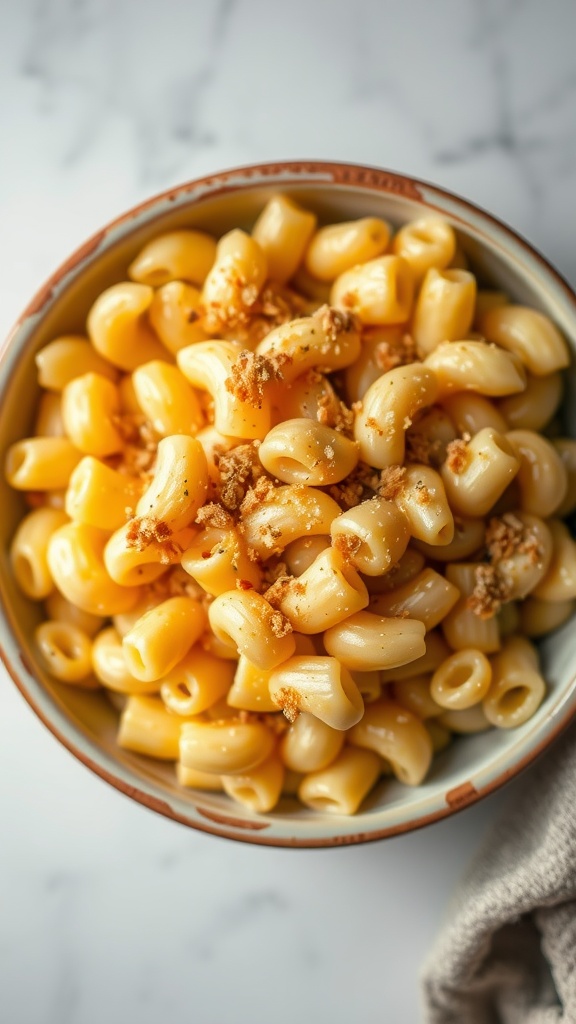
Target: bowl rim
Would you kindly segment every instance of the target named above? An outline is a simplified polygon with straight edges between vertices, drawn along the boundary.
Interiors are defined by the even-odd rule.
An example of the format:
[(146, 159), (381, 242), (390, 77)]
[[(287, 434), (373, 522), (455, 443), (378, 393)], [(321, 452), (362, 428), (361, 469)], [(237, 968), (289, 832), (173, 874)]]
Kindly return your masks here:
[[(576, 294), (562, 274), (525, 238), (499, 218), (459, 194), (429, 181), (383, 168), (348, 162), (306, 159), (244, 164), (190, 180), (157, 193), (114, 218), (74, 250), (39, 287), (0, 345), (0, 376), (5, 369), (7, 356), (21, 328), (31, 317), (39, 315), (57, 294), (57, 286), (70, 275), (77, 276), (85, 261), (94, 255), (110, 233), (131, 224), (137, 229), (137, 218), (163, 204), (172, 203), (190, 194), (190, 206), (198, 199), (246, 191), (269, 184), (288, 188), (301, 184), (331, 188), (335, 186), (395, 195), (422, 203), (429, 209), (435, 209), (428, 196), (436, 196), (456, 205), (450, 212), (451, 219), (469, 223), (457, 208), (486, 222), (538, 263), (541, 270), (559, 285), (576, 319)], [(329, 836), (268, 836), (260, 832), (268, 827), (255, 817), (253, 821), (194, 808), (211, 824), (186, 817), (146, 787), (148, 783), (142, 778), (140, 788), (113, 774), (62, 731), (37, 702), (27, 686), (24, 673), (40, 684), (22, 652), (18, 651), (24, 674), (1, 643), (0, 660), (27, 703), (53, 736), (81, 763), (120, 792), (159, 814), (199, 831), (237, 841), (265, 846), (300, 849), (337, 847), (370, 842), (416, 830), (452, 815), (493, 793), (528, 767), (547, 747), (551, 746), (576, 716), (576, 704), (563, 707), (553, 719), (542, 721), (538, 742), (532, 744), (522, 757), (505, 763), (497, 775), (479, 789), (469, 781), (445, 793), (445, 804), (428, 813), (381, 828)], [(0, 587), (0, 617), (11, 639), (17, 644), (11, 610)], [(439, 212), (446, 217), (447, 210), (440, 205)], [(567, 688), (576, 683), (576, 672)], [(78, 728), (71, 722), (72, 734)]]

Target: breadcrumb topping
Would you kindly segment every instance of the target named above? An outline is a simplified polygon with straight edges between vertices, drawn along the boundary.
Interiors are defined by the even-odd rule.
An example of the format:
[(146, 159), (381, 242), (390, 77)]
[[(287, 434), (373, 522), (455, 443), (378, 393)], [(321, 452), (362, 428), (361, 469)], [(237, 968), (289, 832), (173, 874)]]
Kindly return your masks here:
[(261, 409), (266, 387), (269, 383), (282, 379), (282, 361), (281, 354), (271, 358), (257, 354), (249, 350), (243, 350), (239, 355), (224, 383), (227, 391), (239, 400), (256, 408)]
[(488, 564), (481, 564), (475, 567), (475, 583), (473, 591), (467, 600), (467, 607), (482, 620), (490, 619), (500, 611), (502, 604), (510, 599), (511, 590), (510, 585), (503, 577), (496, 566)]
[(375, 346), (373, 358), (377, 367), (384, 373), (401, 365), (406, 365), (417, 360), (417, 355), (415, 343), (410, 334), (405, 334), (398, 340), (382, 340)]
[(449, 470), (457, 475), (461, 474), (466, 468), (468, 464), (470, 456), (468, 445), (469, 438), (462, 437), (449, 442), (446, 449), (446, 464)]
[(288, 591), (302, 595), (305, 591), (305, 585), (292, 576), (287, 574), (279, 576), (268, 588), (263, 595), (272, 607), (278, 608)]
[(253, 443), (240, 445), (227, 452), (216, 453), (215, 460), (220, 475), (219, 492), (220, 503), (228, 510), (234, 512), (239, 508), (249, 488), (254, 486), (260, 477), (265, 476), (265, 472), (258, 458), (259, 441)]
[(172, 540), (172, 531), (168, 524), (151, 516), (135, 517), (129, 521), (126, 536), (126, 540), (129, 547), (133, 547), (140, 551), (144, 550), (153, 543), (158, 544), (158, 559), (161, 564), (170, 564), (173, 557), (181, 553), (182, 549), (179, 544)]
[[(329, 384), (318, 400), (317, 420), (320, 424), (332, 428), (348, 437), (353, 437), (354, 413), (335, 393)], [(312, 383), (318, 383), (325, 380), (322, 374), (315, 371), (310, 371), (309, 376)]]
[(260, 476), (257, 480), (254, 486), (248, 489), (240, 505), (240, 512), (242, 516), (248, 515), (269, 499), (275, 487), (272, 481), (266, 476)]
[(352, 472), (342, 481), (329, 488), (330, 496), (345, 508), (355, 507), (367, 498), (373, 497), (377, 492), (380, 485), (380, 474), (365, 463), (359, 462)]
[(299, 702), (299, 695), (292, 687), (282, 687), (275, 696), (274, 700), (281, 710), (288, 721), (294, 723), (300, 713)]
[(267, 622), (274, 636), (280, 639), (293, 632), (293, 627), (285, 615), (277, 609), (271, 608), (271, 609), (267, 617)]
[(542, 556), (542, 549), (534, 532), (530, 526), (523, 523), (521, 519), (512, 512), (490, 518), (486, 532), (486, 547), (489, 558), (493, 562), (500, 562), (511, 558), (516, 554), (523, 554), (527, 555), (532, 564), (536, 564)]
[(195, 521), (198, 524), (205, 527), (212, 527), (220, 529), (228, 529), (234, 524), (231, 515), (224, 509), (220, 503), (214, 502), (209, 502), (202, 506), (198, 511)]
[(379, 496), (386, 500), (393, 501), (401, 494), (404, 489), (406, 482), (406, 467), (398, 465), (393, 465), (382, 470), (380, 476), (380, 484), (378, 490)]
[(126, 537), (128, 545), (142, 551), (153, 542), (162, 543), (168, 540), (172, 536), (172, 531), (168, 524), (151, 516), (144, 516), (142, 517), (135, 517), (129, 521)]
[(332, 541), (333, 545), (342, 555), (346, 560), (352, 560), (354, 555), (357, 553), (361, 546), (362, 542), (360, 537), (350, 534), (337, 534)]
[(288, 287), (274, 282), (268, 282), (259, 296), (241, 316), (236, 315), (229, 324), (223, 324), (220, 333), (253, 348), (273, 329), (299, 317), (309, 315), (312, 311), (310, 301)]
[(328, 342), (333, 345), (337, 343), (340, 334), (344, 333), (348, 333), (358, 328), (358, 320), (352, 313), (335, 308), (325, 304), (319, 308), (313, 316), (320, 321), (320, 325), (326, 336)]

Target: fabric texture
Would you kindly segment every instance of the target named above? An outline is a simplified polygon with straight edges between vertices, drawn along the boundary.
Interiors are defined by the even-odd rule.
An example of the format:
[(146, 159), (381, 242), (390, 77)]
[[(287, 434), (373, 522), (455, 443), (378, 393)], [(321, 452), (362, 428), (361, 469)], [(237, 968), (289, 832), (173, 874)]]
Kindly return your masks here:
[(576, 1024), (576, 727), (572, 727), (527, 774), (523, 790), (517, 792), (459, 885), (444, 924), (424, 967), (423, 982), (425, 1024)]

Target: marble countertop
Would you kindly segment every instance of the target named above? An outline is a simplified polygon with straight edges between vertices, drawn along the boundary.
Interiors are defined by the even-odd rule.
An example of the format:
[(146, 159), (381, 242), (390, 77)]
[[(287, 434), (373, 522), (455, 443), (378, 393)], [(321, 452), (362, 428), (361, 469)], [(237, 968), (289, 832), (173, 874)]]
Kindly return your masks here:
[[(161, 5), (145, 0), (0, 0), (0, 335), (5, 331), (40, 282), (77, 245), (104, 222), (155, 191), (191, 177), (241, 163), (301, 156), (374, 163), (436, 181), (487, 207), (530, 239), (575, 283), (576, 66), (574, 60), (576, 9), (572, 0), (408, 0), (403, 5), (386, 0), (296, 0), (279, 6), (263, 0), (165, 0)], [(5, 1024), (151, 1024), (173, 1020), (215, 1024), (291, 1024), (294, 1019), (330, 1024), (385, 1022), (410, 1024), (419, 1020), (418, 970), (447, 904), (451, 888), (502, 804), (518, 783), (474, 808), (418, 833), (361, 848), (317, 852), (268, 850), (234, 844), (185, 830), (133, 804), (77, 764), (41, 726), (3, 673), (0, 682), (0, 1020)]]

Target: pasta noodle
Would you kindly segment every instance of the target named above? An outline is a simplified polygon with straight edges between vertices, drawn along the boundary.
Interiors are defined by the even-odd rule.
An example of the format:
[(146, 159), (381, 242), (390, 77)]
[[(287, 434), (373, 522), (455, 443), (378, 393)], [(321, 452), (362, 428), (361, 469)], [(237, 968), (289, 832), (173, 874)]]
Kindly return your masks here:
[(26, 505), (10, 545), (9, 560), (16, 585), (45, 615), (32, 635), (35, 664), (55, 680), (88, 690), (103, 687), (120, 714), (118, 744), (129, 752), (172, 761), (180, 786), (229, 797), (253, 814), (267, 814), (288, 796), (319, 813), (354, 814), (382, 776), (418, 786), (453, 736), (521, 726), (538, 712), (547, 690), (530, 638), (540, 639), (570, 620), (576, 607), (576, 542), (563, 518), (576, 511), (576, 440), (562, 436), (563, 369), (568, 365), (568, 347), (552, 319), (498, 291), (478, 290), (473, 255), (452, 225), (429, 213), (396, 229), (377, 217), (327, 224), (289, 195), (273, 194), (255, 220), (217, 238), (188, 224), (155, 236), (131, 255), (126, 280), (111, 279), (89, 309), (84, 333), (57, 336), (35, 354), (40, 395), (30, 436), (12, 441), (5, 455), (5, 477)]

